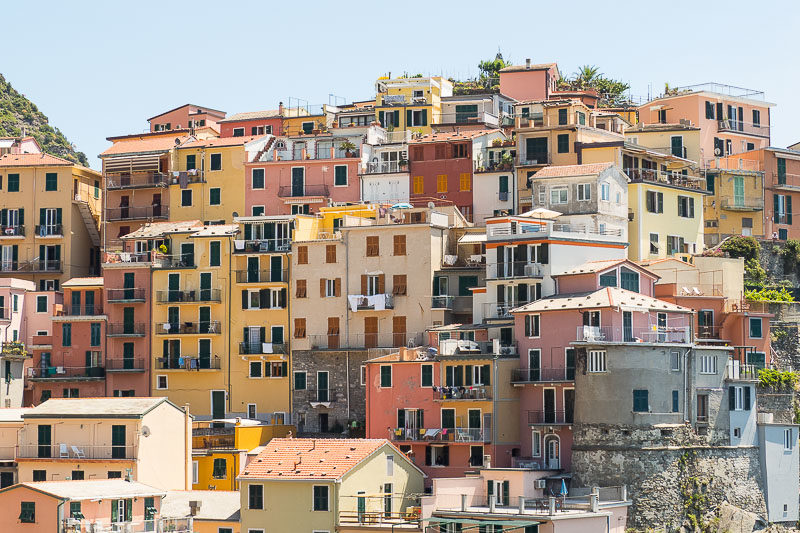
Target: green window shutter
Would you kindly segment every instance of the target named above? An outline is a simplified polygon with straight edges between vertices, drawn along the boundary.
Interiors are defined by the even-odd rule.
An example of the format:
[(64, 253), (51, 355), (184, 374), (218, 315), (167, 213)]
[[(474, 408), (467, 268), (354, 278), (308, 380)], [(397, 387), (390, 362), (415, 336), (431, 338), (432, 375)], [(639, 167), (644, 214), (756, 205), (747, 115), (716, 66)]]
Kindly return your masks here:
[(406, 123), (405, 125), (406, 129), (410, 127), (411, 127), (412, 123), (413, 115), (413, 111), (409, 108), (406, 112)]
[(422, 126), (427, 126), (428, 122), (427, 115), (427, 109), (423, 109), (422, 112)]
[(400, 123), (400, 111), (396, 109), (393, 113), (393, 124), (395, 127), (399, 127)]
[(186, 170), (191, 170), (196, 169), (196, 156), (193, 154), (186, 156)]
[(39, 224), (42, 225), (44, 225), (46, 220), (46, 209), (44, 208), (40, 208)]
[(303, 372), (295, 372), (294, 377), (294, 390), (306, 390), (306, 374)]
[(484, 365), (482, 370), (484, 385), (491, 385), (491, 365), (488, 364)]
[(778, 184), (784, 185), (786, 182), (786, 160), (783, 158), (776, 158), (777, 170)]
[(20, 188), (20, 181), (19, 174), (8, 174), (8, 192), (19, 192)]
[(221, 201), (220, 200), (220, 189), (218, 188), (211, 188), (210, 191), (209, 201), (210, 205), (220, 205)]
[(335, 181), (334, 185), (341, 186), (347, 185), (348, 178), (347, 173), (347, 165), (335, 165)]
[(71, 323), (62, 323), (62, 346), (67, 347), (71, 346)]
[(112, 500), (111, 505), (111, 522), (114, 523), (118, 522), (118, 501), (116, 500)]
[(210, 266), (220, 266), (221, 262), (220, 253), (220, 248), (221, 244), (217, 241), (212, 241), (214, 242), (210, 242)]
[(568, 113), (567, 109), (559, 109), (558, 112), (558, 119), (559, 125), (566, 125), (568, 121), (567, 119), (568, 119), (567, 115)]
[(252, 238), (252, 224), (248, 223), (244, 224), (244, 239), (247, 240), (251, 240)]
[(46, 177), (45, 190), (48, 191), (57, 191), (57, 173), (46, 173), (45, 179)]
[(508, 183), (508, 176), (500, 176), (499, 179), (499, 192), (502, 193), (507, 193), (509, 192)]
[(558, 153), (569, 153), (569, 134), (559, 134), (557, 137), (557, 149)]
[(386, 127), (385, 120), (385, 115), (384, 111), (379, 111), (378, 114), (379, 122), (381, 125), (381, 126), (385, 128)]
[(787, 195), (785, 200), (786, 204), (785, 209), (786, 207), (786, 212), (787, 224), (792, 224), (792, 197), (791, 195)]
[(507, 479), (506, 481), (503, 481), (502, 485), (503, 489), (503, 493), (502, 497), (504, 506), (508, 506), (509, 505), (510, 495), (510, 483)]
[(125, 509), (125, 521), (127, 522), (131, 522), (132, 520), (132, 513), (133, 501), (132, 499), (128, 499), (126, 500)]
[(422, 365), (421, 384), (422, 387), (429, 387), (433, 386), (433, 369), (432, 365)]
[(487, 483), (487, 496), (489, 497), (493, 496), (494, 486), (494, 482), (490, 480)]

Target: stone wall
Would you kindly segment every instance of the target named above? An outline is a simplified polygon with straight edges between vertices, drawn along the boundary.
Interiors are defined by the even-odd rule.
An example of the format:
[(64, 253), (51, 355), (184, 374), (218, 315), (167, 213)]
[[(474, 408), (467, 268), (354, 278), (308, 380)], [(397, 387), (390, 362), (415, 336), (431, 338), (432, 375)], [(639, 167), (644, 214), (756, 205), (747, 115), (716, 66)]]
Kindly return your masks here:
[[(594, 443), (589, 438), (609, 428), (589, 427), (575, 427), (576, 441), (572, 449), (573, 486), (606, 486), (627, 484), (633, 504), (628, 513), (628, 527), (644, 530), (648, 528), (658, 529), (665, 526), (671, 531), (681, 526), (687, 519), (687, 514), (695, 514), (699, 520), (711, 513), (716, 514), (721, 504), (726, 501), (736, 506), (762, 516), (767, 512), (762, 490), (762, 477), (757, 447), (729, 447), (701, 445), (677, 445), (685, 429), (677, 428), (660, 444), (643, 442), (645, 436), (640, 433), (638, 443), (631, 445), (625, 437), (624, 444), (613, 444), (606, 438)], [(693, 495), (696, 506), (686, 513), (687, 505)], [(615, 432), (629, 431), (612, 428)]]

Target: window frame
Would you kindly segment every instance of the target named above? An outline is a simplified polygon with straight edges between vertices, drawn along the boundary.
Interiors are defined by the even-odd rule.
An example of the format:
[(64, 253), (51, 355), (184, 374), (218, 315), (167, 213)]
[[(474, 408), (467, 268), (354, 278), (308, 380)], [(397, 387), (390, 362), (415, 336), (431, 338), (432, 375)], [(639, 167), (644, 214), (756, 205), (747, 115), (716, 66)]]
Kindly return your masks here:
[[(327, 485), (312, 485), (312, 511), (319, 512), (330, 512), (330, 487)], [(319, 489), (324, 489), (324, 508), (318, 508), (318, 502), (322, 504), (321, 495), (318, 496), (317, 491)]]
[[(424, 388), (429, 387), (433, 387), (434, 383), (433, 368), (433, 364), (421, 364), (420, 367), (420, 387)], [(430, 374), (430, 379), (429, 384), (426, 384), (426, 379), (425, 370), (429, 368)]]
[[(247, 510), (264, 510), (264, 485), (257, 483), (249, 483), (248, 486), (248, 498), (247, 503), (248, 505)], [(253, 506), (253, 502), (254, 496), (256, 496), (260, 499), (259, 506), (255, 507)], [(257, 486), (260, 490), (260, 495), (254, 495), (253, 492), (253, 488)]]
[[(748, 317), (748, 337), (754, 339), (764, 339), (763, 317)], [(758, 335), (753, 335), (753, 325), (758, 323)]]
[[(550, 187), (549, 192), (550, 205), (563, 205), (568, 204), (569, 200), (569, 187), (564, 185)], [(558, 195), (557, 201), (554, 201), (554, 192)], [(562, 194), (563, 192), (563, 202), (562, 199)]]
[(589, 350), (587, 353), (587, 373), (608, 373), (607, 351), (605, 350)]
[[(218, 171), (222, 171), (222, 152), (218, 152), (209, 154), (209, 172)], [(215, 164), (216, 161), (216, 166)]]
[[(379, 370), (379, 374), (380, 378), (379, 383), (380, 388), (392, 388), (393, 382), (393, 372), (392, 365), (380, 365)], [(384, 369), (388, 369), (388, 385), (385, 385), (384, 379), (386, 375), (384, 373)]]
[[(347, 165), (334, 165), (334, 184), (333, 182), (334, 187), (349, 187), (349, 170)], [(344, 179), (345, 177), (344, 183), (338, 183), (337, 169), (341, 169), (342, 167), (344, 170)]]
[(209, 188), (209, 205), (217, 206), (221, 205), (221, 188), (217, 187)]
[[(251, 171), (251, 190), (262, 190), (266, 189), (265, 170), (264, 168), (252, 168)], [(256, 186), (256, 179), (260, 179), (260, 186)], [(259, 171), (260, 176), (256, 176), (257, 171)]]

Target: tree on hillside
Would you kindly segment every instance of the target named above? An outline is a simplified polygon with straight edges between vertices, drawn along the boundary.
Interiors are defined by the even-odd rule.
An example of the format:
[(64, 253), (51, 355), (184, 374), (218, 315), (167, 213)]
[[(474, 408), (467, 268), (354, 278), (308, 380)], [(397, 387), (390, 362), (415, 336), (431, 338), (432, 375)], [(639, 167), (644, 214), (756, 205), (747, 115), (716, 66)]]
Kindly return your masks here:
[(621, 81), (605, 77), (600, 71), (598, 67), (593, 65), (582, 65), (571, 77), (567, 78), (562, 77), (558, 83), (559, 90), (568, 90), (577, 91), (591, 89), (596, 90), (600, 95), (599, 105), (607, 107), (612, 106), (621, 106), (629, 103), (627, 98), (624, 93), (630, 88), (629, 84)]

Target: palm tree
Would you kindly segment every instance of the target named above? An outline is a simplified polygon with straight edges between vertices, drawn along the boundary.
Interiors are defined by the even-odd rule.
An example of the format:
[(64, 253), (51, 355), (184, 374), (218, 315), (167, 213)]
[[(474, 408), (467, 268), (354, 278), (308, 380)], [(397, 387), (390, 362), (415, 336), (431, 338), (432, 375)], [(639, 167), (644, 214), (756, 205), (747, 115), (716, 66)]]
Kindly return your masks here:
[(575, 77), (574, 82), (580, 89), (593, 87), (596, 83), (603, 75), (599, 72), (599, 68), (593, 65), (587, 65), (580, 66), (578, 70), (574, 75)]

